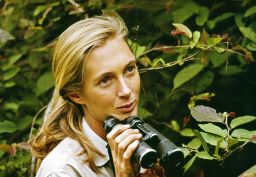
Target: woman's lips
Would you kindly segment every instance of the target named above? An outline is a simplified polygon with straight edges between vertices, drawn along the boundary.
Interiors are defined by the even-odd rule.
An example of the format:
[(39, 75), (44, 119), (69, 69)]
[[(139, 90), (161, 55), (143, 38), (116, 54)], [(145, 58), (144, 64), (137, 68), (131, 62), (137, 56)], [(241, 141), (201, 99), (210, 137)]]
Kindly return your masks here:
[(129, 113), (130, 112), (134, 109), (135, 105), (135, 101), (133, 101), (133, 102), (123, 105), (119, 107), (117, 107), (118, 110), (125, 113)]

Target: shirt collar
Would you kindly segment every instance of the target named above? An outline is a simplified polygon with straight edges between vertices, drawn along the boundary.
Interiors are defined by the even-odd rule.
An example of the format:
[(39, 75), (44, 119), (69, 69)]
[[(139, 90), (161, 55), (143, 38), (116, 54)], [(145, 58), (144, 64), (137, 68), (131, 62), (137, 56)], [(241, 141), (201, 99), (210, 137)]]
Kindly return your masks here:
[(106, 164), (109, 160), (109, 156), (107, 148), (108, 143), (100, 137), (89, 127), (88, 123), (87, 123), (85, 118), (83, 118), (83, 122), (82, 124), (85, 135), (88, 137), (91, 142), (104, 156), (102, 157), (96, 153), (95, 154), (94, 158), (95, 164), (96, 166), (100, 167)]

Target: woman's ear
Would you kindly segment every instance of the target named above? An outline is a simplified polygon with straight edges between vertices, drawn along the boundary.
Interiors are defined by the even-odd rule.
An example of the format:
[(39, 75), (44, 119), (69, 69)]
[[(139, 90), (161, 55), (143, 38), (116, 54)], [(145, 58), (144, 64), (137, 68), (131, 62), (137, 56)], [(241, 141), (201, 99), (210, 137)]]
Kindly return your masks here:
[(85, 104), (83, 97), (79, 94), (77, 93), (71, 93), (69, 95), (68, 93), (68, 97), (75, 103), (80, 104)]

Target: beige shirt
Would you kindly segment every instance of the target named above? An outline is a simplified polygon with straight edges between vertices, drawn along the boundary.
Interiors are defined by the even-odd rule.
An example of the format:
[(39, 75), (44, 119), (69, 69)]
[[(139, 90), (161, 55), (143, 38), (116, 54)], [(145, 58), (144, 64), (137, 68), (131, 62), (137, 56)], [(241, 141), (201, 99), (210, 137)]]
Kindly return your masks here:
[(108, 143), (98, 136), (88, 125), (84, 119), (83, 126), (84, 132), (94, 145), (101, 153), (106, 156), (102, 157), (96, 154), (94, 158), (94, 162), (100, 171), (100, 173), (95, 173), (88, 165), (83, 162), (84, 159), (86, 159), (86, 154), (81, 156), (76, 155), (83, 149), (78, 142), (70, 138), (66, 138), (59, 143), (43, 160), (41, 165), (37, 173), (36, 177), (114, 177), (113, 171), (110, 165), (109, 157), (108, 152), (106, 147)]

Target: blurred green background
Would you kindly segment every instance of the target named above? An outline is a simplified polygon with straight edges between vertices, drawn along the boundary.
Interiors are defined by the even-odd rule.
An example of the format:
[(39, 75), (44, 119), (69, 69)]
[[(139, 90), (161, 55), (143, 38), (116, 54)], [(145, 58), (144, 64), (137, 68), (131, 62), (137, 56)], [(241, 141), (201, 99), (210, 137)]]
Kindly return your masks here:
[[(236, 116), (247, 115), (256, 115), (256, 67), (255, 63), (256, 45), (256, 5), (254, 0), (229, 0), (225, 1), (217, 0), (211, 1), (195, 0), (88, 0), (0, 0), (0, 177), (9, 176), (31, 176), (31, 154), (27, 143), (30, 137), (37, 131), (41, 124), (43, 115), (41, 110), (46, 106), (51, 96), (54, 85), (50, 69), (52, 44), (55, 38), (70, 25), (79, 20), (106, 12), (115, 11), (124, 19), (130, 31), (129, 38), (133, 42), (131, 46), (138, 59), (139, 67), (147, 70), (141, 74), (143, 88), (141, 94), (140, 115), (162, 130), (163, 133), (179, 145), (188, 141), (177, 132), (186, 127), (197, 127), (196, 122), (191, 119), (189, 106), (201, 104), (215, 108), (219, 112), (234, 112)], [(237, 176), (256, 163), (255, 144), (246, 147), (243, 151), (235, 153), (220, 166), (219, 162), (198, 160), (184, 176), (206, 177), (221, 176)], [(192, 32), (197, 31), (201, 32), (200, 44), (204, 44), (208, 49), (198, 46), (190, 47), (188, 38), (183, 35), (172, 35), (171, 31), (175, 29), (172, 23), (180, 23), (186, 25)], [(169, 67), (165, 67), (167, 63), (182, 61), (186, 56), (194, 59)], [(176, 75), (182, 71), (183, 78)], [(218, 43), (218, 47), (211, 47)], [(197, 53), (194, 57), (190, 56)]]

